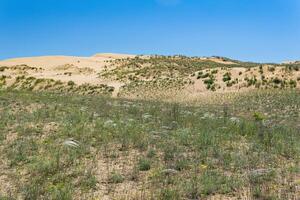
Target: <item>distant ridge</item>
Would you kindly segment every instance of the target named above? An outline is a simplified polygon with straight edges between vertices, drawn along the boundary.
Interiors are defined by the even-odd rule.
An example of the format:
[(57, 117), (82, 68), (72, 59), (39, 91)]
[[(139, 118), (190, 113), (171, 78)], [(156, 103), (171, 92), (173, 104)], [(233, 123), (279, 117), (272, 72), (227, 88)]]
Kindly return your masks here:
[(283, 61), (282, 64), (299, 64), (300, 62), (300, 61)]
[(135, 55), (129, 54), (125, 54), (109, 53), (98, 53), (94, 55), (91, 57), (96, 57), (107, 58), (116, 59), (129, 58), (133, 58), (137, 56)]

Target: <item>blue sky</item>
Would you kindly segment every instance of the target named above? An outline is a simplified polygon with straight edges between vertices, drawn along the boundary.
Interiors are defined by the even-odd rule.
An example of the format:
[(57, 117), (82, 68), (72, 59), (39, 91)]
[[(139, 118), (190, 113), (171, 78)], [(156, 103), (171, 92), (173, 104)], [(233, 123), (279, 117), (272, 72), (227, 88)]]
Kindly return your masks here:
[(88, 56), (98, 52), (111, 52), (141, 54), (162, 54), (166, 55), (181, 54), (192, 56), (204, 56), (219, 55), (247, 61), (274, 62), (279, 62), (283, 60), (300, 60), (300, 0), (294, 0), (0, 0), (0, 59), (15, 57), (46, 55), (69, 55)]

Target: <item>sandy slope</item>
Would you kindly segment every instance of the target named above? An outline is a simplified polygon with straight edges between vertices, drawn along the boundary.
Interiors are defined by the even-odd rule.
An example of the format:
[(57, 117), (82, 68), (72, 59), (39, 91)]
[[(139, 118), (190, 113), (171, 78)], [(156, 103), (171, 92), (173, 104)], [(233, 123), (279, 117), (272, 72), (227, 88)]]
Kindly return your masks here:
[(26, 64), (26, 65), (34, 67), (41, 67), (45, 69), (51, 69), (58, 66), (67, 64), (71, 64), (75, 65), (79, 67), (88, 67), (92, 68), (96, 70), (99, 69), (105, 65), (105, 60), (110, 60), (110, 58), (100, 57), (86, 57), (64, 56), (42, 56), (40, 57), (28, 57), (11, 59), (0, 61), (0, 65), (3, 66), (9, 66)]
[[(29, 57), (17, 58), (0, 61), (0, 66), (4, 66), (11, 67), (21, 65), (25, 65), (41, 69), (37, 71), (31, 70), (26, 70), (26, 76), (32, 76), (36, 78), (44, 78), (65, 81), (73, 81), (77, 84), (82, 84), (86, 83), (93, 84), (106, 84), (115, 87), (117, 93), (119, 86), (120, 88), (123, 84), (116, 81), (112, 81), (102, 80), (98, 78), (98, 73), (102, 71), (106, 66), (108, 61), (129, 57), (130, 58), (135, 57), (135, 55), (116, 54), (110, 53), (105, 53), (101, 54), (97, 54), (93, 56), (89, 57), (63, 56), (51, 56)], [(11, 76), (15, 76), (23, 74), (19, 71), (9, 71), (1, 74)]]
[[(102, 53), (100, 54), (96, 54), (90, 57), (62, 56), (51, 56), (29, 57), (9, 59), (0, 61), (0, 67), (6, 67), (5, 70), (0, 71), (0, 76), (3, 75), (9, 77), (6, 81), (7, 87), (15, 82), (16, 78), (21, 76), (32, 77), (39, 79), (52, 79), (56, 81), (61, 81), (66, 83), (72, 81), (78, 85), (87, 84), (94, 85), (98, 85), (102, 84), (114, 87), (113, 96), (117, 96), (121, 87), (131, 82), (118, 79), (100, 77), (99, 74), (105, 70), (109, 71), (115, 68), (117, 66), (110, 64), (114, 61), (118, 59), (134, 58), (137, 55), (124, 54)], [(234, 92), (242, 90), (248, 90), (249, 88), (245, 86), (245, 77), (255, 77), (260, 78), (261, 76), (259, 66), (249, 69), (237, 67), (225, 69), (221, 68), (217, 68), (218, 72), (214, 74), (215, 83), (219, 88), (217, 92)], [(207, 89), (207, 85), (204, 84), (204, 79), (198, 79), (196, 76), (188, 78), (194, 83), (185, 87), (184, 91), (175, 91), (185, 97), (197, 95), (204, 93), (211, 93)], [(277, 77), (288, 80), (298, 80), (299, 83), (300, 71), (295, 71), (291, 73), (285, 71), (285, 67), (276, 67), (276, 71), (270, 72), (267, 64), (263, 68), (265, 78), (270, 80), (273, 78)], [(232, 75), (232, 80), (238, 79), (238, 83), (228, 87), (223, 80), (223, 76), (227, 71)], [(236, 64), (234, 62), (215, 57), (204, 57), (200, 60), (209, 60), (217, 63), (226, 64)], [(166, 95), (167, 91), (163, 90), (161, 91), (149, 91), (152, 93), (162, 93), (162, 95)], [(205, 73), (211, 73), (211, 69), (201, 70)], [(147, 92), (144, 90), (139, 90), (143, 95)], [(138, 79), (143, 80), (144, 77), (136, 76)], [(141, 56), (145, 59), (150, 58), (150, 56)], [(174, 96), (173, 91), (169, 96)], [(183, 95), (183, 92), (187, 93), (189, 95)], [(124, 68), (125, 71), (129, 69)], [(298, 84), (298, 89), (300, 84)]]

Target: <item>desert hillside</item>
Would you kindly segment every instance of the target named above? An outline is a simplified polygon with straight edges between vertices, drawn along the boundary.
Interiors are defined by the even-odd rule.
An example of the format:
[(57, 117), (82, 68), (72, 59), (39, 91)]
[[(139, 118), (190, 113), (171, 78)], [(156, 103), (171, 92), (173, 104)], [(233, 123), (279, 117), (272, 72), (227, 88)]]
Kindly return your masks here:
[(0, 61), (0, 87), (6, 88), (38, 91), (41, 90), (87, 94), (104, 94), (116, 97), (139, 98), (160, 98), (193, 99), (204, 94), (269, 89), (300, 88), (300, 64), (297, 62), (287, 62), (280, 64), (243, 62), (222, 57), (196, 57), (174, 56), (141, 56), (122, 54), (104, 53), (102, 54), (96, 54), (90, 57), (60, 56), (50, 56), (19, 58), (11, 59)]

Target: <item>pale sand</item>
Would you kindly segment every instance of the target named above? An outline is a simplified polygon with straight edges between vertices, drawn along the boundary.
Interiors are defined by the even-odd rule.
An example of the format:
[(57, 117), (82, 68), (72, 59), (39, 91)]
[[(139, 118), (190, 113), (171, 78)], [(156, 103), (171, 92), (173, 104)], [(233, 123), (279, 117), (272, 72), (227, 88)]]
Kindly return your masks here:
[(45, 69), (51, 69), (58, 66), (68, 64), (72, 64), (79, 67), (88, 67), (92, 68), (96, 70), (104, 66), (106, 61), (112, 59), (100, 57), (86, 57), (64, 56), (41, 56), (39, 57), (28, 57), (11, 59), (0, 61), (0, 66), (9, 66), (20, 65), (25, 64), (32, 67), (41, 67)]

